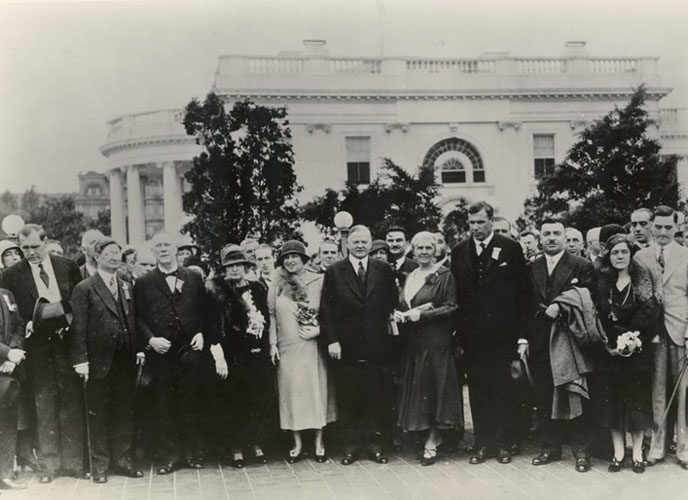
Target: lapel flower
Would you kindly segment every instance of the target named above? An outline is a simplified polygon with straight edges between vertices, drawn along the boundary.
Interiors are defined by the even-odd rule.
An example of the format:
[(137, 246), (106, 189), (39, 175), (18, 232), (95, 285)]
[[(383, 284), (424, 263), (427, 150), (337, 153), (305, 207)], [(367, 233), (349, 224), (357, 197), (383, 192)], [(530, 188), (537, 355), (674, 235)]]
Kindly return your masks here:
[(494, 247), (493, 249), (491, 258), (494, 260), (498, 260), (500, 255), (501, 249), (500, 247)]
[(11, 301), (9, 296), (4, 294), (2, 296), (7, 305), (9, 309), (9, 310), (13, 312), (17, 310), (17, 305)]
[(177, 279), (177, 280), (175, 283), (175, 288), (178, 293), (181, 293), (184, 283), (182, 280)]

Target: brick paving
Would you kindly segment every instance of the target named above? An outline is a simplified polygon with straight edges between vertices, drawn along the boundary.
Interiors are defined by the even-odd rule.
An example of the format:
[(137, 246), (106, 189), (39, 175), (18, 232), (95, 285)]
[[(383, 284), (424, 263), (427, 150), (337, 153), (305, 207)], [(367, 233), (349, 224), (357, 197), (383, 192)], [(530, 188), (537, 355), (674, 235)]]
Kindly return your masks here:
[[(266, 465), (249, 464), (239, 471), (227, 465), (209, 464), (202, 470), (180, 470), (168, 476), (157, 476), (149, 465), (142, 480), (111, 476), (106, 485), (96, 485), (88, 481), (61, 477), (47, 485), (39, 484), (33, 474), (22, 473), (20, 477), (28, 482), (27, 490), (13, 492), (1, 491), (0, 500), (293, 500), (442, 500), (446, 499), (571, 500), (676, 500), (688, 498), (688, 473), (676, 465), (674, 458), (669, 456), (666, 462), (647, 469), (643, 475), (637, 475), (627, 468), (616, 474), (608, 474), (606, 461), (593, 459), (593, 470), (583, 474), (576, 472), (570, 450), (565, 449), (563, 460), (546, 466), (534, 467), (530, 462), (537, 451), (533, 442), (527, 442), (521, 455), (515, 457), (511, 464), (503, 465), (492, 459), (481, 465), (470, 465), (465, 451), (458, 451), (442, 456), (434, 466), (422, 467), (411, 450), (389, 455), (389, 464), (380, 465), (366, 459), (345, 467), (339, 463), (340, 455), (334, 450), (333, 459), (322, 465), (308, 458), (291, 466), (279, 455), (267, 453), (271, 461)], [(472, 442), (470, 412), (466, 407), (468, 433), (464, 445)]]

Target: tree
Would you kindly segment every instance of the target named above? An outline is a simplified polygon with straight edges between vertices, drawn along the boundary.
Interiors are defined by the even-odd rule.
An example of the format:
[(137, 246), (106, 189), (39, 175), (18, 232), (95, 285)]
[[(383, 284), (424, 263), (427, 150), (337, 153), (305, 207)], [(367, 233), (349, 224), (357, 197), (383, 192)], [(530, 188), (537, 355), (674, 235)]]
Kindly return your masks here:
[(298, 217), (298, 208), (295, 196), (300, 190), (293, 167), (294, 160), (286, 108), (260, 106), (249, 100), (237, 101), (230, 111), (226, 111), (222, 99), (210, 92), (203, 103), (194, 98), (185, 108), (184, 124), (187, 134), (194, 136), (198, 145), (203, 146), (203, 152), (194, 159), (194, 167), (185, 175), (191, 189), (183, 195), (184, 211), (194, 216), (182, 230), (191, 234), (195, 241), (216, 259), (222, 247), (229, 242), (239, 242), (248, 235), (270, 240), (278, 234), (288, 235), (296, 228)]
[(566, 224), (574, 226), (584, 232), (591, 227), (611, 223), (625, 224), (632, 210), (639, 207), (651, 208), (663, 203), (676, 208), (678, 200), (678, 187), (676, 175), (676, 157), (662, 157), (660, 153), (661, 147), (659, 141), (648, 136), (647, 127), (653, 124), (644, 106), (647, 94), (643, 85), (636, 89), (629, 102), (622, 110), (617, 107), (578, 134), (578, 141), (570, 148), (563, 163), (555, 167), (553, 174), (544, 176), (537, 184), (537, 195), (526, 200), (523, 218), (529, 222), (537, 224), (546, 216), (560, 216)]
[(26, 212), (25, 222), (38, 224), (42, 226), (49, 238), (59, 240), (65, 252), (65, 257), (76, 258), (79, 253), (82, 233), (88, 228), (92, 227), (93, 220), (76, 211), (74, 198), (67, 195), (54, 198), (45, 198)]
[(334, 215), (339, 211), (344, 210), (352, 214), (355, 224), (363, 224), (371, 228), (374, 235), (383, 236), (387, 228), (393, 225), (401, 225), (411, 235), (421, 230), (436, 230), (442, 218), (442, 213), (436, 203), (439, 186), (436, 180), (433, 166), (421, 166), (414, 176), (388, 158), (384, 159), (381, 173), (366, 187), (362, 189), (356, 184), (348, 183), (340, 193), (329, 189), (321, 196), (304, 205), (301, 215), (304, 219), (312, 221), (325, 233), (332, 232)]
[(454, 209), (447, 214), (442, 224), (442, 232), (444, 233), (447, 244), (450, 248), (459, 242), (464, 234), (469, 230), (468, 219), (468, 209), (469, 203), (467, 199), (461, 196), (457, 201)]

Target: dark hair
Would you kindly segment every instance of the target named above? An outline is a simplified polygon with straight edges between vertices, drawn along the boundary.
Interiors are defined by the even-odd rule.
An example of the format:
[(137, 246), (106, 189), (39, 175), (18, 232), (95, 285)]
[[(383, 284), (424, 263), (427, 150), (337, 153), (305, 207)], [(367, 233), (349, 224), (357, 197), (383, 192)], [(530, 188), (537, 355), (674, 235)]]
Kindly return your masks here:
[(600, 317), (607, 318), (611, 310), (609, 299), (611, 291), (615, 285), (618, 275), (618, 271), (612, 267), (610, 260), (610, 251), (617, 245), (621, 243), (625, 244), (629, 249), (631, 258), (629, 264), (629, 273), (632, 273), (636, 265), (632, 257), (635, 252), (635, 248), (628, 236), (624, 234), (620, 233), (611, 236), (606, 243), (606, 247), (601, 257), (602, 264), (598, 272), (595, 288), (597, 293), (595, 295), (596, 307)]
[(126, 248), (122, 253), (122, 262), (126, 263), (128, 256), (133, 254), (136, 255), (136, 249), (132, 248)]
[(113, 244), (117, 246), (121, 251), (121, 246), (115, 240), (105, 237), (107, 238), (102, 238), (97, 241), (94, 245), (94, 254), (100, 255), (104, 249), (108, 246)]
[(203, 261), (198, 255), (192, 255), (184, 259), (183, 266), (184, 267), (196, 266), (201, 268), (205, 273), (207, 275), (209, 271), (209, 265)]
[(538, 235), (532, 230), (529, 229), (522, 231), (519, 236), (521, 238), (528, 236), (532, 236), (536, 239), (538, 239)]
[(484, 209), (489, 219), (493, 219), (494, 215), (494, 210), (492, 206), (488, 203), (484, 201), (479, 201), (471, 204), (468, 208), (468, 214), (477, 214)]
[(672, 208), (665, 205), (658, 205), (654, 210), (653, 215), (653, 219), (660, 217), (668, 217), (673, 216), (674, 223), (678, 223), (678, 212)]
[(546, 224), (561, 224), (565, 231), (566, 227), (564, 223), (561, 219), (553, 217), (546, 217), (548, 218), (543, 219), (540, 225), (540, 229), (541, 228)]
[(394, 226), (390, 226), (385, 232), (385, 238), (389, 233), (394, 232), (401, 232), (404, 236), (404, 240), (408, 240), (407, 232), (406, 231), (403, 227), (396, 225)]

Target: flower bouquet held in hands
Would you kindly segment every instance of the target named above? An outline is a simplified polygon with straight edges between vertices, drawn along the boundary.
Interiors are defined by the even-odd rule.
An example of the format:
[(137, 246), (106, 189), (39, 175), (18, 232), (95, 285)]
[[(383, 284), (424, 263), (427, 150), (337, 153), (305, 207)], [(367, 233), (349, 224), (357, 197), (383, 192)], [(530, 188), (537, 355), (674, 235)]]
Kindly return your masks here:
[(628, 357), (637, 352), (642, 352), (642, 342), (639, 336), (639, 331), (628, 331), (618, 336), (616, 346), (617, 351), (620, 356)]
[(318, 317), (318, 309), (310, 307), (307, 303), (300, 302), (297, 304), (296, 319), (299, 325), (304, 326), (310, 326), (317, 327), (319, 326)]

